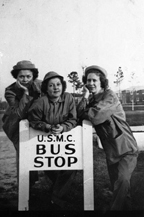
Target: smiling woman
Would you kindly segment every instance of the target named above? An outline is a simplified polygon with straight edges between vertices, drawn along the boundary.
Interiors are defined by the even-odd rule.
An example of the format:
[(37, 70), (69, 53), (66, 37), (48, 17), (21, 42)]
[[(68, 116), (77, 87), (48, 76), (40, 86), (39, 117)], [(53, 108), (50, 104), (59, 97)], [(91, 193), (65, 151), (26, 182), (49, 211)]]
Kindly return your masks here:
[[(38, 99), (32, 106), (28, 113), (28, 119), (30, 123), (30, 126), (37, 130), (40, 130), (56, 136), (64, 132), (69, 131), (76, 126), (77, 121), (76, 116), (76, 111), (75, 102), (73, 96), (69, 93), (65, 92), (66, 88), (66, 83), (63, 77), (55, 72), (50, 70), (45, 76), (43, 80), (41, 90), (45, 95)], [(75, 171), (69, 171), (60, 170), (58, 171), (45, 171), (46, 175), (50, 178), (53, 183), (51, 198), (51, 203), (52, 209), (59, 209), (64, 208), (64, 203), (63, 198), (67, 193), (71, 184), (72, 180), (75, 175)]]
[(85, 119), (91, 121), (95, 130), (101, 141), (106, 157), (108, 171), (111, 183), (111, 188), (113, 192), (113, 196), (110, 210), (131, 210), (130, 184), (130, 180), (133, 172), (136, 166), (137, 161), (138, 151), (137, 143), (126, 120), (125, 113), (121, 104), (117, 96), (108, 86), (108, 82), (106, 70), (96, 65), (92, 65), (85, 69), (85, 74), (83, 79), (85, 86), (85, 90), (82, 98), (77, 107), (77, 112), (80, 122)]

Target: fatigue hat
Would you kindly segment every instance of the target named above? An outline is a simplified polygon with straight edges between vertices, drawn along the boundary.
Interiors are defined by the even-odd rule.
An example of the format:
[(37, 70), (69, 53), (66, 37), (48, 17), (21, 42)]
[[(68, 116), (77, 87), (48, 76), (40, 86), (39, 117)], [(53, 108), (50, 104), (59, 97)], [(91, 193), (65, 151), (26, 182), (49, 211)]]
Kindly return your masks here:
[(94, 65), (87, 67), (85, 70), (85, 76), (87, 76), (87, 74), (88, 74), (90, 70), (96, 70), (100, 72), (106, 76), (107, 78), (107, 71), (101, 67), (96, 65)]
[(63, 76), (62, 76), (57, 73), (53, 71), (51, 71), (47, 73), (44, 77), (43, 81), (56, 77), (61, 77), (59, 78), (63, 79)]
[(17, 78), (18, 72), (21, 70), (31, 70), (34, 74), (35, 72), (35, 76), (37, 77), (39, 72), (38, 71), (38, 70), (32, 62), (27, 60), (21, 60), (23, 61), (19, 61), (16, 65), (13, 66), (13, 71), (12, 69), (11, 73), (14, 78)]
[(43, 81), (42, 82), (41, 91), (46, 94), (47, 94), (47, 84), (49, 79), (56, 78), (56, 77), (60, 78), (60, 79), (62, 83), (63, 89), (62, 93), (63, 92), (66, 90), (66, 82), (64, 80), (63, 76), (62, 76), (57, 73), (53, 71), (51, 71), (47, 73), (44, 77)]

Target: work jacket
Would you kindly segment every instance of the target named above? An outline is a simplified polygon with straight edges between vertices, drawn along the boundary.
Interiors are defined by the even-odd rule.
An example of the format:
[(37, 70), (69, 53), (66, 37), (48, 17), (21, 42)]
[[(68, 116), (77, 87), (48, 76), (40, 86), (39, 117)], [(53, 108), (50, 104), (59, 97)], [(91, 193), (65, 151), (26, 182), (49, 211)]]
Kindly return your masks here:
[(19, 121), (27, 118), (27, 114), (28, 110), (36, 98), (37, 99), (41, 94), (41, 81), (36, 79), (31, 85), (31, 86), (29, 89), (29, 95), (24, 94), (24, 90), (17, 86), (16, 82), (12, 84), (5, 89), (5, 97), (8, 103), (8, 107), (6, 110), (2, 119), (3, 123), (3, 129), (6, 134), (11, 141), (17, 146), (18, 145), (19, 137)]
[(137, 143), (127, 122), (126, 121), (125, 113), (123, 109), (121, 104), (116, 95), (112, 90), (108, 89), (100, 93), (89, 97), (88, 101), (84, 98), (83, 97), (77, 107), (78, 118), (81, 120), (86, 119), (90, 121), (93, 125), (100, 139), (105, 152), (108, 164), (112, 164), (118, 162), (121, 158), (127, 154), (134, 154), (134, 155), (138, 153), (138, 150)]
[(76, 126), (77, 120), (75, 102), (73, 97), (70, 93), (64, 92), (57, 102), (54, 102), (49, 99), (47, 95), (43, 96), (36, 101), (35, 102), (32, 106), (29, 111), (28, 118), (29, 121), (31, 126), (35, 129), (47, 132), (46, 126), (47, 124), (51, 125), (55, 125), (59, 124), (63, 126), (63, 132), (66, 132), (70, 130)]

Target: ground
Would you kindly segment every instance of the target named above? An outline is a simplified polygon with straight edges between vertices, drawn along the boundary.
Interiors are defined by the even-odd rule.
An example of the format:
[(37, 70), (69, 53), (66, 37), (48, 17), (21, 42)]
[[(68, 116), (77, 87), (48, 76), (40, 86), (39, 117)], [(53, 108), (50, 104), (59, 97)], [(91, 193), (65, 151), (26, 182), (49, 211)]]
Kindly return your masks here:
[[(16, 211), (18, 208), (17, 203), (18, 199), (17, 190), (16, 165), (15, 158), (15, 151), (13, 146), (11, 142), (7, 138), (3, 133), (0, 137), (0, 199), (0, 211)], [(97, 147), (94, 140), (94, 201), (94, 208), (97, 212), (99, 210), (104, 211), (109, 210), (109, 207), (112, 195), (110, 189), (110, 183), (105, 159), (105, 155), (103, 150)], [(144, 152), (142, 151), (139, 153), (137, 165), (133, 173), (131, 180), (132, 207), (133, 211), (137, 211), (144, 210)], [(51, 185), (50, 180), (46, 179), (43, 172), (39, 172), (39, 182), (32, 187), (30, 191), (30, 210), (34, 211), (39, 210), (47, 211), (50, 209), (49, 204), (50, 199), (49, 195), (50, 185)], [(84, 209), (83, 204), (83, 190), (82, 171), (78, 171), (71, 188), (69, 193), (65, 199), (66, 201), (65, 211), (66, 210), (82, 211)]]

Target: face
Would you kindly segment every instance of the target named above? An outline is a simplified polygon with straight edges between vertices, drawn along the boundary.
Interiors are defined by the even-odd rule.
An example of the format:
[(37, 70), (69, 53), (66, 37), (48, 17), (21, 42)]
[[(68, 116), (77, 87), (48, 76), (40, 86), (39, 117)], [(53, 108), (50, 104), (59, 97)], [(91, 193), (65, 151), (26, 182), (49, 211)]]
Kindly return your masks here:
[(47, 86), (47, 92), (50, 98), (54, 98), (52, 99), (59, 98), (61, 96), (62, 92), (62, 87), (63, 89), (61, 81), (59, 78), (53, 78), (49, 80)]
[(23, 86), (28, 86), (31, 81), (33, 80), (33, 75), (32, 71), (28, 70), (20, 70), (18, 74), (17, 79)]
[(86, 84), (88, 88), (91, 93), (98, 94), (100, 91), (101, 93), (102, 87), (101, 89), (101, 84), (99, 75), (98, 75), (95, 73), (89, 73), (87, 77), (87, 81)]

